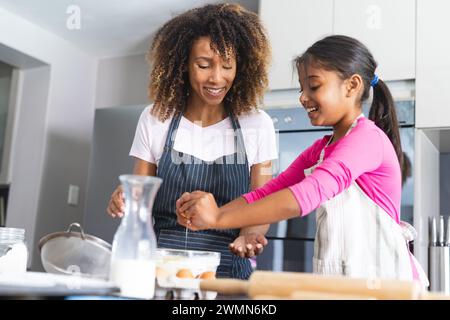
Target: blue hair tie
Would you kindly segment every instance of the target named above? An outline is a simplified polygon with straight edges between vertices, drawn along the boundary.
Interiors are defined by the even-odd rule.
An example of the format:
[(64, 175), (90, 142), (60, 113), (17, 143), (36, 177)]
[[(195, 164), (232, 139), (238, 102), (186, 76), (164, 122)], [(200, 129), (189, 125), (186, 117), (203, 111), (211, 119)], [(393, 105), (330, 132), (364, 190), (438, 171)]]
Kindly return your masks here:
[(374, 87), (377, 85), (379, 78), (375, 73), (374, 76), (370, 83), (371, 86)]

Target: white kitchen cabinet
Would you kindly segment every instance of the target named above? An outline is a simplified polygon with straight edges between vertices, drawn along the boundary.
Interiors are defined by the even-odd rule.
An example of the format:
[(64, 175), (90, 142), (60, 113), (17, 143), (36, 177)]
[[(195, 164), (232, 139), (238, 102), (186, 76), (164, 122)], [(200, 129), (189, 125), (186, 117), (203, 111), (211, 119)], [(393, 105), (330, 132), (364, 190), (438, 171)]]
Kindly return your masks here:
[(313, 1), (307, 0), (260, 0), (259, 7), (259, 14), (267, 30), (269, 38), (271, 42), (273, 57), (271, 67), (269, 71), (269, 86), (271, 90), (280, 89), (290, 89), (299, 87), (298, 80), (294, 64), (292, 62), (295, 57), (301, 54), (311, 45), (316, 41), (321, 38), (332, 33), (333, 9), (333, 0), (317, 0)]
[(416, 127), (425, 128), (450, 127), (450, 39), (449, 35), (450, 27), (450, 21), (449, 17), (450, 9), (450, 2), (447, 0), (417, 0), (417, 49), (416, 82)]
[(341, 34), (351, 36), (356, 38), (369, 47), (379, 65), (377, 72), (382, 80), (402, 80), (415, 78), (415, 58), (416, 0), (318, 0), (314, 1), (304, 0), (260, 0), (259, 14), (268, 32), (272, 47), (273, 55), (272, 63), (269, 73), (269, 86), (271, 90), (298, 88), (297, 77), (292, 62), (293, 58), (303, 52), (316, 41), (325, 36), (332, 34)]
[(382, 80), (392, 80), (413, 79), (415, 75), (415, 0), (334, 0), (334, 19), (333, 34), (341, 34), (353, 37), (359, 40), (367, 46), (374, 56), (379, 66), (376, 71)]

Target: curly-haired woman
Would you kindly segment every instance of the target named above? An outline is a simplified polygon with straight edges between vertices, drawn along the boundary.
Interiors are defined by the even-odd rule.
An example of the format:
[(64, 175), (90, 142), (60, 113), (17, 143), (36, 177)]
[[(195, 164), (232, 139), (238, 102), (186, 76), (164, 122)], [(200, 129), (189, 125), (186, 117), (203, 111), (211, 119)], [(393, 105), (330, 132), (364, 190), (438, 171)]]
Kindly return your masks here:
[[(149, 59), (153, 67), (150, 78), (150, 98), (155, 102), (145, 109), (140, 117), (130, 155), (136, 158), (134, 174), (162, 177), (163, 182), (155, 200), (153, 211), (159, 247), (216, 251), (221, 252), (221, 262), (217, 271), (218, 277), (248, 278), (252, 269), (248, 258), (261, 252), (267, 241), (264, 236), (268, 229), (268, 225), (255, 226), (237, 229), (190, 232), (185, 242), (185, 228), (177, 224), (176, 201), (183, 193), (197, 190), (210, 191), (221, 205), (227, 203), (245, 193), (262, 186), (271, 178), (271, 161), (277, 157), (274, 128), (270, 117), (257, 107), (267, 86), (267, 69), (270, 56), (270, 47), (264, 30), (256, 14), (250, 12), (236, 4), (218, 4), (195, 8), (173, 18), (160, 28), (156, 34), (149, 53)], [(108, 209), (109, 215), (122, 217), (124, 209), (121, 186), (112, 194)]]

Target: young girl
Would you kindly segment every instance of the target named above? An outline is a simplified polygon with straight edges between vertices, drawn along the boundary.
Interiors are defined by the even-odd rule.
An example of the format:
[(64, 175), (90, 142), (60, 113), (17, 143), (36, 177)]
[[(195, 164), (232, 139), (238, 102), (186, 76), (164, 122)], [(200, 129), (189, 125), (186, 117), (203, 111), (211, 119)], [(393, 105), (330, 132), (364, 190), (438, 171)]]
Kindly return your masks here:
[[(421, 267), (409, 251), (407, 242), (411, 240), (415, 231), (412, 226), (400, 221), (401, 175), (402, 153), (398, 126), (392, 97), (387, 86), (375, 73), (377, 65), (373, 57), (366, 47), (355, 39), (344, 36), (329, 36), (315, 43), (302, 55), (295, 59), (301, 88), (300, 102), (307, 111), (312, 124), (316, 126), (333, 126), (333, 134), (317, 141), (301, 154), (283, 173), (260, 188), (219, 208), (211, 194), (199, 191), (184, 194), (177, 202), (178, 222), (195, 230), (213, 228), (241, 227), (264, 223), (270, 223), (298, 216), (304, 216), (316, 209), (317, 228), (313, 264), (313, 271), (320, 274), (338, 274), (356, 277), (378, 277), (408, 280), (415, 278), (427, 286), (427, 279)], [(361, 105), (369, 96), (371, 87), (373, 91), (373, 100), (368, 120), (362, 114)]]

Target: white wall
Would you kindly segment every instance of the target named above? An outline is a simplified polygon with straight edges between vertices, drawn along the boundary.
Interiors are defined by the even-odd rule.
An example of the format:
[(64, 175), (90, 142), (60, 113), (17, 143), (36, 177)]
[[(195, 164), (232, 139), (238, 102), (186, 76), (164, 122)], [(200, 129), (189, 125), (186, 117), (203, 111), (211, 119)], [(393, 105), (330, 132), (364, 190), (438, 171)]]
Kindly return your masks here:
[(7, 149), (4, 144), (7, 133), (6, 127), (8, 116), (9, 103), (11, 84), (12, 71), (12, 67), (6, 64), (0, 62), (0, 169), (0, 183), (6, 183), (6, 172), (8, 168), (6, 161), (3, 160), (3, 155), (6, 155)]
[[(11, 185), (7, 221), (7, 226), (25, 228), (27, 241), (31, 252), (31, 270), (42, 270), (37, 248), (38, 240), (48, 233), (65, 230), (70, 223), (76, 221), (82, 222), (85, 200), (85, 192), (92, 135), (94, 112), (96, 108), (149, 103), (147, 87), (149, 68), (144, 54), (122, 57), (106, 58), (98, 61), (84, 53), (67, 41), (44, 29), (0, 7), (0, 30), (9, 32), (0, 32), (0, 60), (19, 68), (14, 72), (13, 90), (18, 96), (12, 103), (15, 108), (14, 129), (10, 141), (11, 149), (9, 174)], [(79, 205), (75, 207), (67, 205), (67, 195), (69, 184), (79, 185)], [(241, 1), (251, 9), (257, 10), (257, 0)]]
[[(20, 108), (11, 152), (11, 163), (15, 163), (12, 173), (11, 193), (7, 219), (7, 226), (26, 226), (27, 239), (32, 251), (32, 269), (37, 271), (41, 266), (37, 253), (37, 241), (47, 233), (65, 230), (70, 222), (81, 221), (83, 214), (84, 193), (86, 183), (94, 110), (97, 69), (96, 61), (79, 50), (66, 41), (18, 16), (0, 8), (0, 30), (9, 30), (0, 34), (0, 43), (6, 47), (43, 62), (48, 65), (48, 78), (38, 76), (46, 72), (42, 70), (25, 71), (20, 75), (24, 90), (30, 82), (42, 89), (38, 92), (24, 94), (18, 104)], [(67, 205), (67, 191), (70, 183), (80, 186), (80, 205), (73, 207)], [(43, 95), (47, 84), (47, 100)]]
[(415, 179), (414, 188), (414, 226), (417, 230), (418, 236), (414, 244), (414, 254), (427, 273), (428, 271), (428, 247), (429, 241), (428, 237), (429, 227), (429, 217), (438, 216), (439, 214), (440, 197), (439, 190), (440, 179), (439, 170), (439, 151), (434, 142), (437, 138), (439, 132), (430, 130), (415, 129), (415, 166), (413, 174)]
[(10, 171), (11, 183), (7, 215), (7, 226), (25, 228), (27, 243), (31, 250), (34, 246), (33, 243), (38, 204), (40, 195), (39, 188), (42, 178), (41, 171), (42, 171), (46, 132), (45, 123), (47, 111), (47, 104), (50, 75), (50, 66), (44, 67), (15, 71), (13, 82), (12, 94), (15, 98), (13, 102), (15, 109), (15, 121), (11, 151)]
[(147, 93), (148, 81), (148, 72), (149, 68), (144, 54), (121, 57), (103, 59), (98, 62), (97, 88), (96, 95), (96, 108), (102, 108), (116, 106), (133, 105), (146, 103), (149, 101)]

